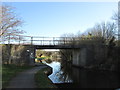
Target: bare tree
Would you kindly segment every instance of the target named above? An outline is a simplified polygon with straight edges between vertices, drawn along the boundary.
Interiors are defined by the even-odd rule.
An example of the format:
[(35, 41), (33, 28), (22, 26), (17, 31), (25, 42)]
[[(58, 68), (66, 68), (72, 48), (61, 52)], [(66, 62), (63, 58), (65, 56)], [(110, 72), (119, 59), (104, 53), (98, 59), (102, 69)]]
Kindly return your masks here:
[(62, 44), (70, 45), (73, 44), (75, 37), (76, 36), (72, 33), (66, 33), (62, 35), (61, 36), (61, 40), (63, 43)]
[(113, 38), (114, 35), (115, 37), (116, 29), (117, 28), (115, 23), (107, 22), (108, 23), (103, 22), (99, 24), (97, 24), (92, 28), (88, 29), (88, 30), (91, 34), (93, 36), (100, 37), (104, 39), (102, 40), (107, 40), (107, 41)]
[(118, 19), (120, 19), (120, 16), (117, 15), (119, 14), (115, 12), (113, 16), (112, 15), (112, 19), (116, 21), (118, 24)]
[(18, 39), (18, 36), (16, 35), (22, 34), (25, 32), (23, 30), (19, 30), (19, 28), (22, 24), (23, 23), (21, 19), (17, 17), (16, 13), (14, 13), (14, 8), (10, 6), (6, 5), (2, 5), (1, 8), (2, 6), (2, 12), (1, 10), (2, 14), (2, 18), (1, 16), (2, 20), (0, 22), (0, 26), (1, 24), (0, 29), (0, 36), (3, 40), (4, 41), (8, 39), (8, 38), (11, 39), (16, 39), (14, 40)]
[(115, 22), (118, 27), (117, 28), (118, 32), (115, 34), (118, 35), (118, 40), (120, 40), (120, 0), (118, 3), (118, 10), (115, 12), (114, 13), (112, 17), (112, 18)]
[(112, 19), (116, 21), (116, 24), (119, 24), (120, 22), (120, 1), (118, 4), (118, 10), (116, 10), (112, 16)]

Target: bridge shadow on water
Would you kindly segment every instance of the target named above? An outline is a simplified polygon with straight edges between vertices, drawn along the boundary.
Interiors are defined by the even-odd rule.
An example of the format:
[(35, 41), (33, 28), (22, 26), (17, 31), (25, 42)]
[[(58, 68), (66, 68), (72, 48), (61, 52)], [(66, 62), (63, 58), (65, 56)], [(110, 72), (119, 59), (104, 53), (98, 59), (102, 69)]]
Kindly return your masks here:
[(105, 88), (114, 89), (114, 90), (118, 88), (120, 88), (120, 77), (119, 79), (120, 74), (115, 73), (111, 72), (108, 72), (104, 71), (106, 72), (92, 71), (84, 70), (80, 70), (76, 72), (75, 70), (73, 74), (73, 72), (70, 74), (74, 75), (72, 76), (73, 82), (71, 83), (55, 83), (56, 86), (57, 84), (58, 88)]
[(74, 83), (76, 84), (75, 87), (80, 88), (119, 88), (120, 86), (120, 76), (119, 78), (120, 74), (119, 73), (107, 71), (96, 71), (84, 69), (79, 69), (73, 68), (72, 74), (73, 76), (71, 77), (74, 77), (73, 80)]
[[(64, 88), (106, 88), (115, 90), (119, 88), (120, 88), (120, 73), (116, 72), (95, 70), (86, 69), (78, 68), (72, 66), (70, 67), (63, 67), (62, 69), (58, 69), (61, 70), (57, 72), (61, 74), (54, 74), (53, 77), (56, 78), (54, 77), (59, 77), (58, 81), (54, 83), (57, 87), (61, 89)], [(62, 73), (59, 72), (63, 71), (62, 72)], [(64, 81), (63, 79), (64, 76)], [(56, 66), (55, 68), (57, 68)], [(62, 84), (61, 82), (62, 80)], [(52, 78), (51, 79), (52, 81)]]

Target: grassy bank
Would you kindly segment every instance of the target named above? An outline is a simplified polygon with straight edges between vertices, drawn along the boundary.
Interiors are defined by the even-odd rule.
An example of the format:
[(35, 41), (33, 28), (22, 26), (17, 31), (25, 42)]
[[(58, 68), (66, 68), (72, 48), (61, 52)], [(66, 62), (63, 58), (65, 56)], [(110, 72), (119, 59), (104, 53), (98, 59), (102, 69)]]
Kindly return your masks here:
[(8, 84), (11, 79), (17, 75), (17, 73), (31, 68), (34, 66), (23, 66), (9, 65), (2, 65), (2, 87), (5, 88)]
[(57, 88), (48, 77), (45, 73), (45, 72), (49, 70), (49, 67), (45, 67), (47, 68), (44, 68), (38, 71), (35, 75), (35, 80), (38, 88)]

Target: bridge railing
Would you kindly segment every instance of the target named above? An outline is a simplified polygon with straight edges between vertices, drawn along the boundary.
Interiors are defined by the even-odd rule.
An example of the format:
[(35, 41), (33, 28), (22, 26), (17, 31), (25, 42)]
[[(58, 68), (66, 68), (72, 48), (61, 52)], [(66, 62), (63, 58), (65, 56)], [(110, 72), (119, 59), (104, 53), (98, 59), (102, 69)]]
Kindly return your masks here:
[(92, 38), (84, 37), (43, 37), (29, 36), (16, 35), (15, 37), (9, 35), (7, 39), (4, 43), (7, 44), (20, 44), (24, 45), (22, 44), (29, 45), (76, 45), (88, 43), (87, 44), (98, 42), (100, 42), (101, 39), (101, 42), (103, 38), (99, 38), (91, 37)]
[(62, 38), (64, 37), (43, 37), (29, 36), (16, 35), (16, 36), (9, 35), (9, 36), (3, 38), (3, 41), (2, 39), (0, 43), (3, 44), (25, 44), (25, 45), (27, 44), (31, 45), (29, 44), (38, 45), (59, 45), (61, 42), (61, 44), (65, 44), (65, 43)]

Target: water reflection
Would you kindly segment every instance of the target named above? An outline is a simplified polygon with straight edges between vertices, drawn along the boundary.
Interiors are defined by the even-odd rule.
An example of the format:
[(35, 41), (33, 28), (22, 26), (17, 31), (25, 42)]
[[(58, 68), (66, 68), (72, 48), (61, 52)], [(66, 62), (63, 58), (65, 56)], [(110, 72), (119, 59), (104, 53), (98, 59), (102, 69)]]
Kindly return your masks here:
[(52, 81), (54, 83), (62, 83), (59, 79), (60, 75), (58, 75), (58, 74), (60, 70), (61, 64), (58, 62), (53, 62), (49, 64), (48, 63), (46, 64), (53, 68), (53, 72), (50, 76), (49, 74), (49, 77)]
[(60, 62), (53, 62), (49, 64), (48, 63), (46, 64), (53, 68), (53, 73), (52, 74), (48, 76), (52, 81), (54, 83), (69, 83), (73, 81), (69, 78), (69, 74), (66, 74), (66, 73), (62, 71)]
[(120, 88), (120, 77), (119, 79), (120, 75), (118, 73), (106, 71), (95, 71), (83, 69), (81, 69), (69, 66), (63, 67), (61, 70), (61, 66), (60, 62), (52, 62), (51, 64), (47, 64), (53, 68), (53, 72), (49, 77), (52, 81), (54, 83), (71, 83), (74, 85), (71, 87), (84, 88), (117, 88), (115, 89)]

